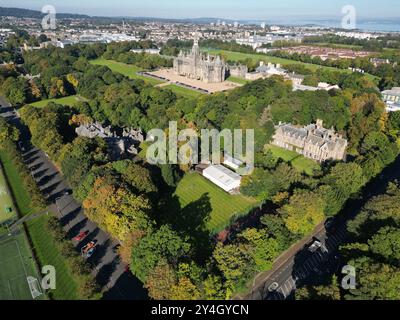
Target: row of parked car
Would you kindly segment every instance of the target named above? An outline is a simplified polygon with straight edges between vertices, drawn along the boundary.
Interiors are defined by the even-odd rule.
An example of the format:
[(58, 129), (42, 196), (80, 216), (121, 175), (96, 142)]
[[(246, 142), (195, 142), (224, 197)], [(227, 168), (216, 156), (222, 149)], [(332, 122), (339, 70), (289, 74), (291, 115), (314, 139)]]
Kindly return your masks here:
[[(86, 258), (90, 258), (94, 253), (96, 249), (96, 241), (91, 241), (85, 245), (81, 250), (81, 255)], [(89, 233), (89, 231), (84, 231), (74, 238), (74, 240), (80, 242), (84, 240), (87, 236)]]

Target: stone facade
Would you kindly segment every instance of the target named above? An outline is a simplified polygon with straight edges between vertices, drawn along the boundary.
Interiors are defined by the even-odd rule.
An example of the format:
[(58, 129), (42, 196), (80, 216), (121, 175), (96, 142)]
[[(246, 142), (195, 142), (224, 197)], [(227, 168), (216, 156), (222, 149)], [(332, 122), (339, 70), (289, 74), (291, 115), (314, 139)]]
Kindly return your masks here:
[(97, 137), (105, 140), (108, 146), (108, 152), (111, 160), (117, 160), (122, 159), (128, 155), (134, 155), (138, 154), (137, 146), (144, 141), (144, 137), (141, 130), (137, 130), (130, 128), (122, 128), (122, 134), (116, 132), (111, 126), (103, 127), (101, 123), (95, 122), (96, 123), (82, 124), (74, 130), (78, 136), (86, 137), (92, 139), (97, 138)]
[(248, 73), (248, 67), (245, 65), (231, 65), (227, 68), (229, 68), (229, 75), (234, 77), (243, 78), (243, 79), (246, 78), (246, 74)]
[(174, 73), (178, 75), (185, 76), (192, 79), (200, 80), (206, 83), (219, 83), (225, 81), (228, 72), (228, 68), (224, 61), (219, 56), (203, 55), (200, 51), (197, 39), (195, 39), (193, 47), (190, 52), (185, 52), (181, 51), (177, 58), (174, 59), (173, 66)]
[(329, 160), (346, 160), (346, 150), (348, 142), (335, 132), (334, 129), (324, 129), (322, 120), (317, 120), (317, 124), (311, 124), (302, 128), (296, 127), (290, 124), (281, 123), (276, 127), (276, 131), (273, 139), (272, 144), (282, 148), (296, 152), (306, 157), (319, 162), (323, 162)]
[(298, 85), (302, 85), (303, 81), (304, 81), (305, 77), (304, 75), (296, 74), (294, 72), (286, 75), (286, 79), (290, 80), (294, 86)]
[(400, 87), (395, 87), (390, 90), (386, 90), (381, 92), (383, 99), (386, 104), (386, 111), (389, 112), (395, 112), (400, 111)]
[(255, 71), (246, 74), (246, 79), (248, 80), (252, 80), (263, 79), (268, 78), (274, 75), (282, 76), (286, 76), (287, 72), (286, 70), (282, 68), (280, 64), (275, 65), (271, 63), (266, 64), (265, 65), (263, 61), (261, 61), (259, 67), (257, 67)]
[(386, 103), (390, 102), (391, 103), (395, 103), (400, 104), (400, 87), (394, 87), (390, 90), (381, 91), (383, 99)]

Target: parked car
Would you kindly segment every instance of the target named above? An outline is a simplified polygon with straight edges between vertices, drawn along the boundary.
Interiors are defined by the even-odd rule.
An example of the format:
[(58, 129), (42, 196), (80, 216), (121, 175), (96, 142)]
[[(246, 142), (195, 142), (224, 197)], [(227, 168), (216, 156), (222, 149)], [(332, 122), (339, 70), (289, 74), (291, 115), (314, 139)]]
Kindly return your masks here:
[(87, 231), (83, 231), (85, 232), (82, 232), (77, 236), (73, 239), (77, 241), (82, 241), (87, 236), (89, 232)]
[(279, 284), (277, 282), (273, 282), (268, 288), (269, 293), (270, 292), (274, 292), (279, 288)]
[(86, 254), (86, 258), (89, 258), (94, 254), (96, 247), (93, 247), (89, 249)]
[(92, 241), (90, 242), (83, 247), (81, 251), (82, 255), (84, 255), (91, 249), (95, 246), (95, 241)]
[(313, 253), (317, 251), (318, 249), (322, 247), (322, 243), (317, 239), (315, 239), (312, 244), (308, 247), (308, 251), (312, 252)]
[(328, 218), (330, 219), (327, 219), (324, 225), (326, 230), (329, 231), (334, 231), (334, 220), (332, 218)]

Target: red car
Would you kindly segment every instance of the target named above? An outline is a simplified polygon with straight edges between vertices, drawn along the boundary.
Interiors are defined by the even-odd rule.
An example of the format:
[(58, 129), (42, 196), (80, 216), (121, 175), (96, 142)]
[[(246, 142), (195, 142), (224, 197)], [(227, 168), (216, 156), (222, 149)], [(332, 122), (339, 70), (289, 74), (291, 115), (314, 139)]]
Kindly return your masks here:
[(91, 242), (84, 246), (81, 251), (82, 255), (85, 255), (88, 251), (94, 247), (95, 247), (96, 244), (95, 241), (91, 241)]
[(82, 241), (88, 234), (88, 231), (84, 231), (86, 232), (81, 232), (79, 235), (74, 238), (74, 240), (78, 241)]

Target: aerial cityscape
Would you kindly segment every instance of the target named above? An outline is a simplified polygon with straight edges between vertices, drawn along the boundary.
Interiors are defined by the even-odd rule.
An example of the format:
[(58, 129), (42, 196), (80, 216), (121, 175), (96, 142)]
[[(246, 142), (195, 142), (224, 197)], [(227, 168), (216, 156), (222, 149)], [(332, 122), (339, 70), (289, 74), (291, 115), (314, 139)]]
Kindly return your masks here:
[(227, 1), (149, 1), (140, 5), (135, 1), (65, 1), (0, 1), (0, 300), (121, 300), (158, 302), (149, 314), (187, 316), (193, 310), (163, 306), (162, 301), (204, 301), (200, 314), (208, 315), (219, 300), (214, 314), (246, 316), (253, 306), (245, 304), (252, 299), (264, 304), (279, 300), (300, 301), (400, 300), (400, 67), (400, 3), (396, 0), (335, 2), (285, 0), (275, 4), (260, 0), (237, 1), (230, 7)]

